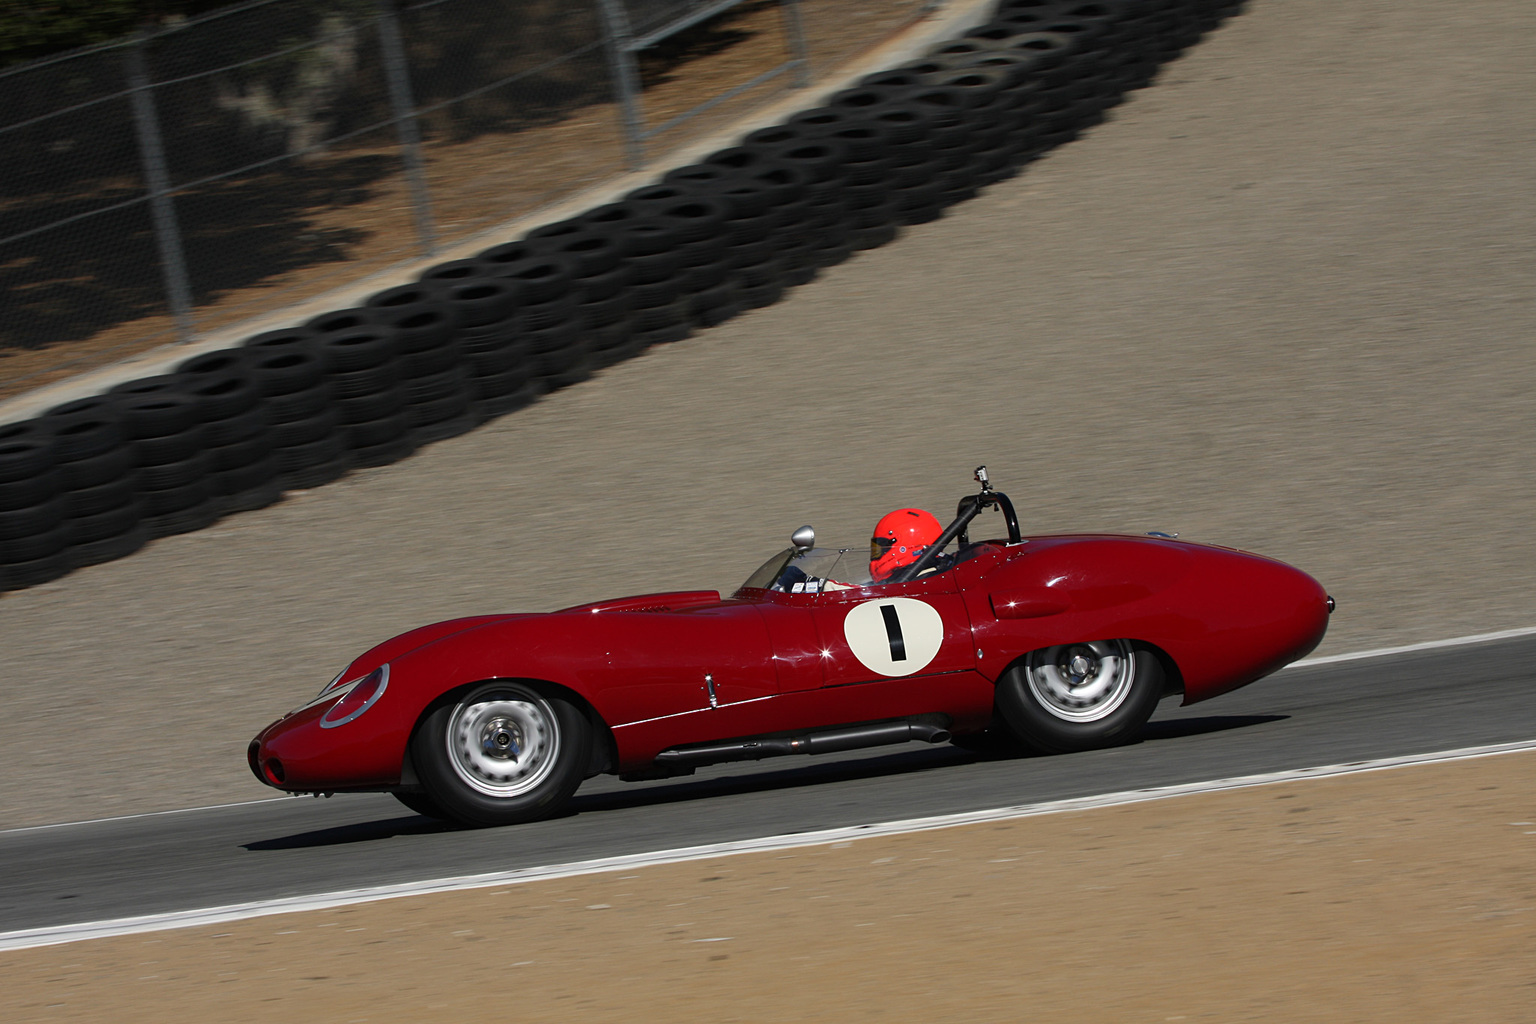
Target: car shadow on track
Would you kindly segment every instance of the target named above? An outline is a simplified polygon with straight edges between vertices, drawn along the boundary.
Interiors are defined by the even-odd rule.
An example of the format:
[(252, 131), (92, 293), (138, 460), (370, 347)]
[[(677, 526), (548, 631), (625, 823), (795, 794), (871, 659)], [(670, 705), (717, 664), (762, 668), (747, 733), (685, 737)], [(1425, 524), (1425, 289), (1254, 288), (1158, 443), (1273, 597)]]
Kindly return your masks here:
[[(571, 801), (571, 811), (578, 813), (630, 808), (730, 795), (737, 795), (913, 774), (985, 761), (1026, 760), (1049, 756), (1022, 750), (980, 753), (946, 744), (885, 755), (826, 763), (801, 763), (780, 768), (684, 782), (672, 780), (638, 789), (627, 788), (578, 795)], [(1141, 743), (1190, 737), (1283, 721), (1288, 715), (1195, 716), (1152, 723), (1144, 728)]]
[(275, 851), (314, 848), (413, 836), (435, 835), (460, 830), (459, 826), (406, 812), (403, 816), (313, 830), (287, 836), (242, 844), (243, 849), (253, 852)]
[[(577, 794), (561, 817), (662, 805), (688, 801), (912, 775), (988, 761), (1029, 760), (1044, 756), (1025, 751), (979, 753), (946, 744), (908, 748), (887, 754), (826, 761), (794, 758), (773, 762), (784, 767), (763, 768), (764, 762), (750, 762), (713, 768), (727, 774), (684, 781), (673, 779), (632, 785), (604, 779), (596, 784), (614, 787)], [(243, 844), (243, 848), (254, 853), (343, 845), (406, 837), (438, 835), (468, 829), (424, 816), (408, 815), (326, 828)], [(1151, 722), (1144, 729), (1141, 742), (1175, 740), (1285, 721), (1287, 715), (1230, 715), (1174, 718)]]

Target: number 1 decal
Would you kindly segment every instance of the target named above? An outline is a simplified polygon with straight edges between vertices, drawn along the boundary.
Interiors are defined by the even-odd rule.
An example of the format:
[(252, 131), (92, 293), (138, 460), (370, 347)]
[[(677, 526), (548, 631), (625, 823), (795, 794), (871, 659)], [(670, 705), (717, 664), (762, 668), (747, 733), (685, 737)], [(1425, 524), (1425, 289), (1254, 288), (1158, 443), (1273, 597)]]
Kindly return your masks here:
[(877, 674), (893, 677), (915, 674), (929, 665), (937, 654), (943, 641), (944, 625), (939, 612), (925, 601), (909, 598), (886, 598), (864, 602), (850, 609), (844, 621), (844, 633), (851, 650), (860, 663)]
[(883, 604), (880, 606), (888, 637), (891, 658), (892, 662), (906, 661), (904, 638), (898, 612), (893, 604)]

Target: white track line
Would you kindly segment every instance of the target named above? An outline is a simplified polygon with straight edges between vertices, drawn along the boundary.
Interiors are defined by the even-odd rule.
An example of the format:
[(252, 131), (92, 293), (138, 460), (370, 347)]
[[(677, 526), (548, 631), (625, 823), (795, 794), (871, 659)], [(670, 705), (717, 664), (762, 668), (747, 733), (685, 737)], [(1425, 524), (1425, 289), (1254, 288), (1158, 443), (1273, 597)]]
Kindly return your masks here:
[(215, 805), (208, 805), (131, 814), (95, 819), (21, 827), (0, 831), (0, 836), (70, 827), (80, 825), (92, 825), (134, 820), (138, 819), (236, 808), (281, 802), (295, 798), (292, 794), (254, 800)]
[(748, 853), (801, 848), (874, 837), (913, 833), (957, 826), (1119, 806), (1192, 795), (1493, 756), (1536, 749), (1536, 740), (1522, 741), (1292, 770), (977, 811), (774, 836), (561, 864), (198, 909), (0, 933), (0, 951), (18, 950), (80, 941), (232, 922), (279, 914), (322, 910), (396, 898), (512, 885)]
[[(1285, 667), (1280, 671), (1436, 649), (1452, 647), (1536, 635), (1536, 626), (1430, 641), (1404, 646), (1382, 648), (1301, 660)], [(131, 820), (141, 818), (239, 807), (278, 802), (293, 798), (286, 796), (216, 805), (148, 812), (103, 818), (0, 830), (0, 836), (35, 831)]]
[(1392, 647), (1306, 659), (1290, 664), (1286, 669), (1301, 668), (1436, 649), (1453, 647), (1536, 635), (1536, 626), (1513, 629)]

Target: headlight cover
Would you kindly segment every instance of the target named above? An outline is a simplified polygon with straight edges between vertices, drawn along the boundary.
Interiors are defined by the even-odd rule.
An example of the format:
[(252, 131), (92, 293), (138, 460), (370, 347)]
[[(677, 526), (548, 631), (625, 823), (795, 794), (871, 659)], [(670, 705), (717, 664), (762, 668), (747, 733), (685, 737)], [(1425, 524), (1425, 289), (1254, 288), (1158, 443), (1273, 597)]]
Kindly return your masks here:
[(334, 728), (349, 723), (363, 714), (376, 703), (386, 690), (389, 678), (389, 667), (387, 662), (345, 688), (345, 693), (319, 719), (320, 728)]

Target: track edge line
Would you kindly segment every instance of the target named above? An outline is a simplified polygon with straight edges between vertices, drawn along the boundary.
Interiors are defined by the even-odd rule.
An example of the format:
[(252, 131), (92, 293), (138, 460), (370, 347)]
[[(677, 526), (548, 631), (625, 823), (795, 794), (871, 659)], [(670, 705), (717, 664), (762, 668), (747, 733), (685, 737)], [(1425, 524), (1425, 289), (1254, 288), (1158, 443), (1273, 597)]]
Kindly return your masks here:
[(1487, 757), (1536, 750), (1536, 739), (1281, 771), (952, 814), (765, 837), (569, 863), (214, 907), (0, 933), (0, 953), (83, 941), (234, 922), (281, 914), (323, 910), (391, 899), (527, 883), (751, 853), (800, 848), (976, 824), (1130, 805), (1186, 796)]

